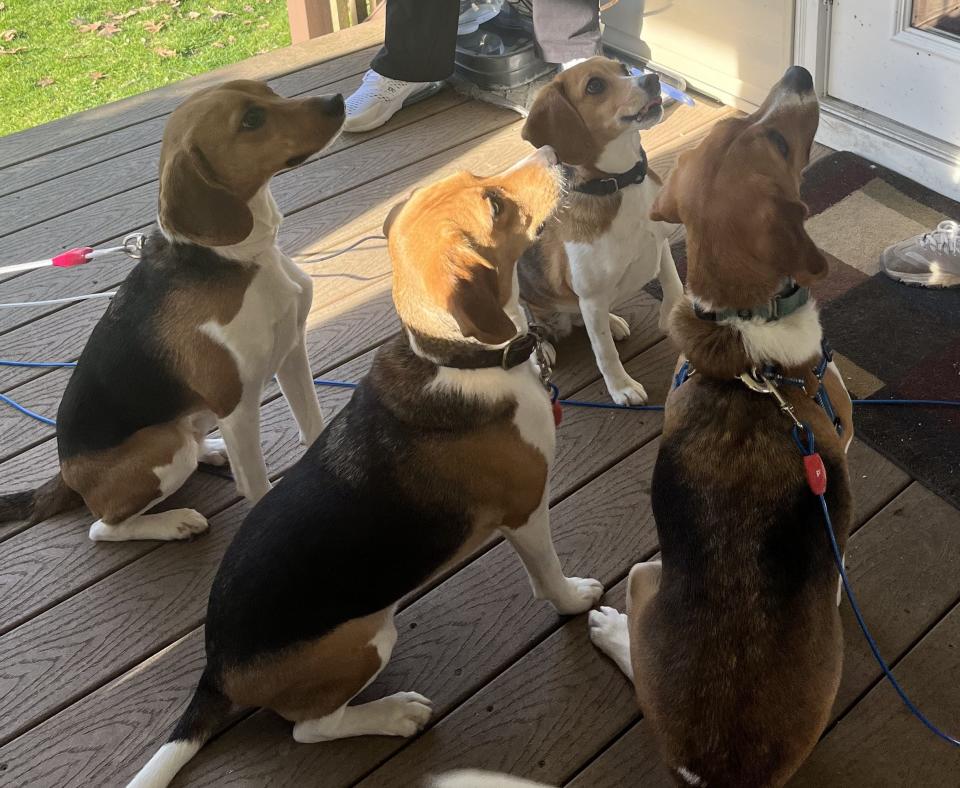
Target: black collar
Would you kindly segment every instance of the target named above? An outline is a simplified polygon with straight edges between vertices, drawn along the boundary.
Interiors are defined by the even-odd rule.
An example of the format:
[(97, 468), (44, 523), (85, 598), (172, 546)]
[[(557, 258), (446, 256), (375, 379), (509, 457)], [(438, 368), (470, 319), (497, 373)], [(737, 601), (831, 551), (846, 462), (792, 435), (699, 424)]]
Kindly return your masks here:
[(589, 180), (572, 187), (573, 191), (594, 196), (609, 196), (628, 186), (641, 183), (645, 180), (648, 169), (648, 164), (646, 155), (641, 147), (640, 158), (632, 168), (625, 172)]
[(408, 328), (416, 343), (434, 362), (441, 366), (463, 369), (495, 368), (510, 369), (522, 364), (534, 353), (540, 338), (533, 329), (517, 336), (504, 347), (496, 349), (477, 346), (472, 344), (428, 337)]

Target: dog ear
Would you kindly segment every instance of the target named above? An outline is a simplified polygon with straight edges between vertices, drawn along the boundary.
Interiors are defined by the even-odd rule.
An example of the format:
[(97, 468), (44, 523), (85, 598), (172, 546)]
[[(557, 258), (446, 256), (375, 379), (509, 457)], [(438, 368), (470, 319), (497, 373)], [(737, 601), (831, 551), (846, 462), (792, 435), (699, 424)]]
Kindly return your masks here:
[(805, 229), (804, 223), (808, 213), (806, 205), (800, 201), (777, 197), (774, 202), (774, 220), (767, 223), (769, 230), (765, 241), (761, 232), (759, 239), (763, 247), (761, 253), (766, 258), (772, 260), (779, 271), (792, 277), (799, 284), (806, 287), (823, 278), (828, 272), (829, 264), (825, 255), (816, 245)]
[(536, 97), (521, 131), (522, 138), (538, 148), (548, 144), (555, 150), (560, 161), (567, 164), (576, 165), (591, 164), (594, 158), (593, 139), (582, 118), (565, 94), (562, 86), (559, 82), (553, 81), (543, 88)]
[(499, 345), (511, 340), (518, 332), (517, 327), (501, 308), (499, 278), (496, 268), (478, 253), (468, 247), (462, 246), (452, 253), (450, 261), (454, 283), (449, 296), (447, 307), (465, 337), (473, 337), (486, 344)]
[(382, 234), (389, 238), (390, 231), (396, 219), (413, 194), (413, 192), (410, 192), (390, 209), (384, 220), (382, 227)]
[(244, 201), (216, 183), (211, 169), (199, 148), (193, 147), (188, 149), (179, 149), (167, 157), (161, 156), (160, 175), (159, 218), (164, 229), (204, 246), (226, 246), (242, 242), (252, 231), (254, 222), (252, 214)]
[(671, 173), (667, 180), (660, 190), (650, 210), (649, 218), (653, 221), (657, 221), (678, 224), (682, 222), (680, 215), (678, 202), (675, 194), (677, 187), (675, 173)]

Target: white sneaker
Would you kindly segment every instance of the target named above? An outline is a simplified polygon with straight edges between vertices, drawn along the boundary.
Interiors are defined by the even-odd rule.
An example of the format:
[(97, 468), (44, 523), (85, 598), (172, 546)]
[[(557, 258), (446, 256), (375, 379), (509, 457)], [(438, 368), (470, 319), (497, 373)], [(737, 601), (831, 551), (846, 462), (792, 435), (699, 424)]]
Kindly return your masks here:
[(368, 70), (364, 76), (361, 86), (345, 100), (346, 115), (343, 130), (349, 132), (359, 132), (368, 131), (379, 127), (385, 123), (404, 106), (405, 101), (421, 91), (432, 90), (437, 83), (431, 82), (408, 82), (385, 77), (372, 70)]
[(941, 222), (935, 230), (902, 241), (887, 248), (881, 255), (881, 270), (890, 277), (906, 284), (936, 288), (960, 286), (960, 224), (955, 221), (947, 220)]

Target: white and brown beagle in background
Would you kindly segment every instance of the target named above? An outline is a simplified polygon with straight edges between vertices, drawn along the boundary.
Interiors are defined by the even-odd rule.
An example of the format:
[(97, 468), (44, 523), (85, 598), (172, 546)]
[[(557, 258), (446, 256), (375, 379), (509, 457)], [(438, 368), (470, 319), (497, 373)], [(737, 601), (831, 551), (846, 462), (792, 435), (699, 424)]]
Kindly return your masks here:
[(667, 240), (675, 226), (650, 219), (649, 212), (662, 184), (648, 167), (638, 131), (655, 125), (663, 117), (659, 78), (654, 74), (634, 78), (626, 66), (611, 59), (596, 56), (561, 73), (538, 94), (523, 128), (522, 136), (536, 146), (551, 145), (570, 170), (568, 191), (561, 208), (519, 264), (521, 295), (536, 323), (544, 325), (555, 338), (563, 337), (582, 318), (598, 365), (613, 400), (619, 404), (642, 404), (647, 398), (644, 388), (625, 371), (614, 342), (630, 335), (629, 324), (610, 310), (619, 302), (639, 292), (655, 276), (662, 285), (661, 325), (665, 330), (667, 317), (684, 292)]
[(805, 288), (827, 274), (828, 262), (804, 229), (807, 208), (800, 200), (800, 181), (818, 125), (818, 104), (809, 72), (793, 66), (752, 116), (722, 120), (696, 150), (684, 153), (653, 208), (655, 218), (686, 224), (689, 294), (671, 316), (671, 334), (695, 372), (667, 397), (664, 428), (652, 481), (652, 505), (663, 560), (635, 565), (629, 576), (626, 617), (609, 607), (590, 614), (590, 636), (634, 682), (638, 700), (674, 781), (681, 786), (783, 786), (814, 747), (828, 722), (840, 680), (843, 646), (837, 596), (838, 574), (819, 499), (811, 490), (789, 410), (812, 431), (826, 470), (826, 500), (841, 550), (851, 525), (852, 501), (845, 453), (853, 436), (851, 400), (825, 349), (817, 307)]
[(370, 370), (348, 403), (294, 467), (251, 511), (224, 557), (212, 587), (206, 621), (207, 666), (187, 710), (168, 740), (134, 779), (133, 786), (164, 786), (220, 727), (233, 706), (267, 707), (294, 722), (293, 737), (302, 743), (365, 735), (413, 736), (430, 718), (430, 701), (415, 692), (402, 692), (361, 704), (348, 704), (386, 665), (398, 636), (393, 616), (400, 599), (500, 531), (518, 552), (538, 598), (549, 600), (562, 615), (590, 609), (603, 591), (599, 581), (565, 576), (551, 540), (548, 510), (548, 481), (556, 443), (552, 407), (534, 358), (538, 338), (529, 332), (518, 301), (516, 261), (558, 203), (562, 176), (553, 152), (544, 148), (501, 175), (485, 178), (459, 173), (418, 192), (392, 211), (385, 225), (393, 268), (393, 295), (403, 330), (377, 352)]
[[(282, 98), (260, 81), (233, 81), (198, 92), (174, 110), (165, 128), (161, 152), (158, 227), (144, 245), (142, 256), (95, 327), (79, 359), (59, 408), (57, 426), (60, 472), (39, 490), (0, 497), (0, 520), (27, 519), (36, 522), (84, 502), (98, 519), (90, 528), (91, 540), (182, 539), (207, 529), (205, 517), (191, 508), (143, 514), (178, 489), (202, 461), (221, 465), (229, 458), (240, 494), (256, 502), (270, 487), (260, 444), (259, 411), (263, 386), (276, 374), (306, 445), (314, 441), (324, 426), (305, 350), (304, 330), (312, 299), (312, 280), (281, 252), (276, 239), (282, 217), (268, 187), (272, 176), (320, 151), (336, 137), (345, 119), (341, 95), (294, 100)], [(205, 437), (218, 424), (223, 441)]]

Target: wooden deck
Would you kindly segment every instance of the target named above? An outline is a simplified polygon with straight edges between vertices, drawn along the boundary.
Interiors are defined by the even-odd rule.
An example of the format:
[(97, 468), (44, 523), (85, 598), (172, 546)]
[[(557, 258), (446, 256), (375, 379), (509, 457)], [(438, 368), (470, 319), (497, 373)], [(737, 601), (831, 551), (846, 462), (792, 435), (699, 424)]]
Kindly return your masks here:
[[(627, 681), (588, 641), (584, 616), (564, 620), (532, 598), (520, 563), (507, 546), (494, 541), (450, 574), (405, 600), (397, 619), (401, 635), (393, 659), (370, 693), (414, 689), (434, 699), (436, 713), (427, 732), (412, 741), (373, 737), (321, 745), (295, 745), (284, 721), (261, 710), (240, 715), (182, 772), (177, 785), (415, 786), (424, 773), (478, 765), (576, 788), (667, 785)], [(200, 471), (167, 506), (194, 505), (210, 518), (210, 532), (192, 543), (92, 544), (86, 537), (89, 515), (77, 512), (35, 526), (0, 526), (0, 786), (122, 785), (172, 729), (202, 668), (205, 597), (222, 553), (249, 507), (223, 475)], [(0, 140), (0, 231), (4, 262), (35, 259), (77, 244), (105, 245), (151, 224), (155, 212), (158, 147), (165, 116), (192, 88), (232, 74), (265, 78), (284, 95), (349, 91), (358, 83), (382, 34), (369, 24)], [(960, 513), (873, 451), (857, 441), (850, 450), (858, 526), (847, 551), (850, 573), (877, 639), (903, 682), (934, 720), (958, 732), (960, 720)], [(287, 218), (280, 236), (289, 253), (308, 256), (376, 232), (395, 198), (458, 168), (491, 173), (526, 152), (516, 115), (444, 92), (405, 111), (378, 132), (344, 136), (322, 159), (275, 180), (274, 191)], [(567, 408), (560, 433), (552, 490), (554, 538), (567, 572), (601, 578), (610, 604), (622, 606), (625, 575), (632, 564), (657, 553), (648, 492), (661, 422), (660, 415)], [(832, 725), (794, 786), (960, 786), (960, 757), (907, 716), (880, 676), (845, 602), (846, 667)], [(307, 265), (317, 278), (307, 343), (315, 375), (353, 381), (365, 372), (377, 346), (396, 330), (386, 250), (378, 242), (334, 260)], [(0, 310), (0, 359), (74, 360), (106, 302), (101, 300), (60, 307)], [(37, 486), (57, 470), (54, 431), (0, 404), (0, 491)], [(657, 329), (657, 301), (642, 293), (625, 307), (634, 332), (620, 349), (630, 371), (662, 403), (676, 352)], [(36, 271), (0, 280), (0, 302), (43, 299), (114, 288), (131, 266), (114, 258), (67, 271)], [(728, 109), (704, 103), (678, 110), (644, 138), (655, 168), (665, 175), (681, 149), (694, 145)], [(53, 415), (70, 371), (1, 368), (0, 390), (43, 414)], [(301, 453), (288, 411), (272, 387), (263, 398), (263, 438), (270, 474), (278, 477)], [(607, 400), (584, 336), (576, 336), (561, 348), (557, 380), (565, 397)], [(327, 419), (343, 405), (350, 393), (326, 387), (319, 392)]]

